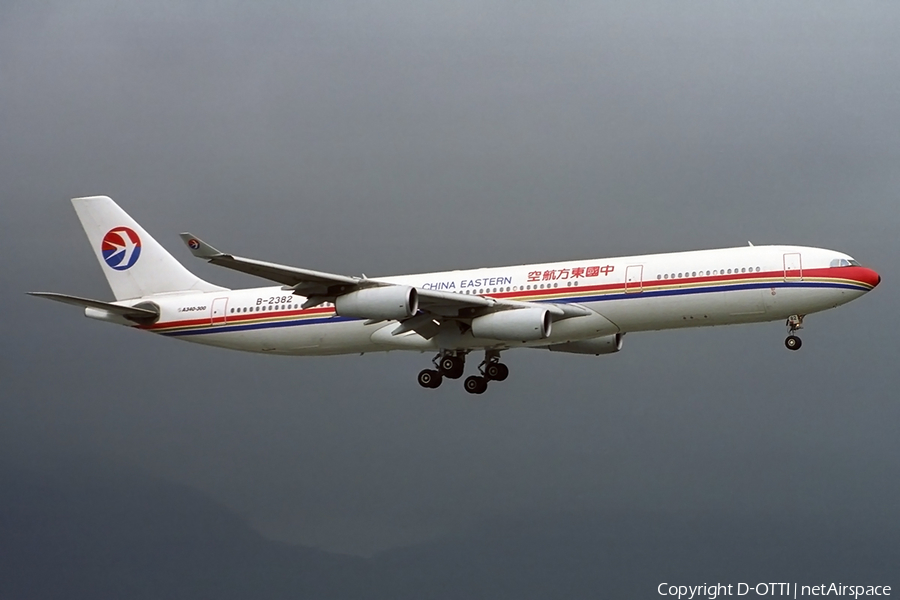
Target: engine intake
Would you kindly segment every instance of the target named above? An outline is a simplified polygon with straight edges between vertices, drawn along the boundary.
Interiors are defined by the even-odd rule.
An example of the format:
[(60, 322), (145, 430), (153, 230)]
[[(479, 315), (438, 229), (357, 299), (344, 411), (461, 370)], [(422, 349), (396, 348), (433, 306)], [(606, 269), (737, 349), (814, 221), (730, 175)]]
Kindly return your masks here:
[(551, 331), (551, 316), (548, 310), (539, 308), (526, 308), (502, 311), (474, 318), (472, 322), (472, 333), (475, 337), (509, 341), (533, 341), (547, 338)]
[(387, 286), (364, 289), (339, 296), (335, 299), (335, 305), (336, 313), (341, 316), (383, 320), (399, 320), (411, 317), (418, 312), (418, 294), (415, 288), (407, 286)]

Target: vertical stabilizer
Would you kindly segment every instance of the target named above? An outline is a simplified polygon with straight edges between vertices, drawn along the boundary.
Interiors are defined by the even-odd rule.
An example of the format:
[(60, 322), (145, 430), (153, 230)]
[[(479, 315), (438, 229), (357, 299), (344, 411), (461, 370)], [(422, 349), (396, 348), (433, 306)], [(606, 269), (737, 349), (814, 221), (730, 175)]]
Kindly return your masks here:
[(207, 282), (193, 275), (109, 197), (103, 196), (72, 198), (73, 205), (114, 295), (117, 300), (137, 298), (154, 294), (184, 291), (213, 291), (226, 289)]

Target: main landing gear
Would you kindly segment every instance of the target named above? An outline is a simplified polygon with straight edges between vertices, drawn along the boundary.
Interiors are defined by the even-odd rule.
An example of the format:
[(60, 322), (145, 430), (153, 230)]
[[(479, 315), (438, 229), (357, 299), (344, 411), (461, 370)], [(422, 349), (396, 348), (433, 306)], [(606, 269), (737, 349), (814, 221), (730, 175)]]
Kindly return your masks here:
[(802, 326), (804, 315), (791, 315), (786, 322), (789, 334), (785, 340), (785, 346), (790, 350), (795, 351), (800, 349), (802, 345), (802, 341), (798, 336), (794, 335), (794, 332), (802, 328)]
[[(421, 386), (427, 388), (436, 388), (440, 386), (444, 377), (451, 379), (459, 379), (463, 374), (465, 363), (465, 352), (460, 351), (455, 353), (447, 352), (438, 355), (433, 359), (436, 369), (426, 369), (420, 372), (417, 379)], [(467, 378), (464, 382), (464, 389), (470, 394), (481, 394), (485, 392), (489, 381), (503, 381), (509, 376), (509, 368), (500, 361), (499, 351), (493, 350), (487, 350), (485, 359), (478, 368), (480, 375), (474, 375)]]
[(493, 350), (487, 350), (485, 359), (479, 366), (480, 375), (474, 375), (467, 378), (464, 383), (464, 388), (468, 393), (475, 394), (481, 394), (485, 392), (489, 381), (503, 381), (508, 377), (509, 373), (508, 367), (500, 361), (499, 351)]
[(436, 369), (427, 369), (423, 370), (419, 373), (417, 378), (418, 382), (422, 387), (429, 388), (436, 388), (440, 386), (444, 377), (451, 379), (458, 379), (463, 375), (465, 364), (465, 353), (455, 353), (445, 352), (437, 355), (433, 360)]

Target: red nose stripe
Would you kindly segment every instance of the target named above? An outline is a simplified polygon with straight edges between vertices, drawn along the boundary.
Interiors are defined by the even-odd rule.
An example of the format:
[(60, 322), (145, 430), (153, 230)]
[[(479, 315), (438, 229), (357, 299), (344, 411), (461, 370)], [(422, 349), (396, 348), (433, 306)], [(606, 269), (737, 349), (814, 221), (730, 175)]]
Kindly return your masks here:
[(873, 287), (873, 288), (879, 284), (881, 280), (880, 275), (872, 269), (861, 267), (851, 267), (851, 272), (847, 275), (852, 279)]

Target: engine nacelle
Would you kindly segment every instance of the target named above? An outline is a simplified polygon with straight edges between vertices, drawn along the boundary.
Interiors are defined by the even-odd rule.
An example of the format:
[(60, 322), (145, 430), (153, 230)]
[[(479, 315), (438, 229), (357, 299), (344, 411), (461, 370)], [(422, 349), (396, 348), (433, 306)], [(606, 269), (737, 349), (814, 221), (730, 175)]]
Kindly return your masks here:
[(411, 317), (418, 312), (418, 294), (415, 288), (407, 286), (386, 286), (364, 289), (338, 296), (335, 300), (335, 311), (339, 316), (384, 320), (399, 320)]
[(621, 350), (624, 334), (618, 333), (616, 334), (590, 339), (552, 345), (547, 347), (550, 351), (554, 351), (571, 353), (596, 355), (616, 353)]
[(475, 337), (509, 341), (533, 341), (547, 338), (551, 331), (551, 317), (548, 310), (539, 308), (526, 308), (501, 311), (474, 318), (472, 322), (472, 333)]

